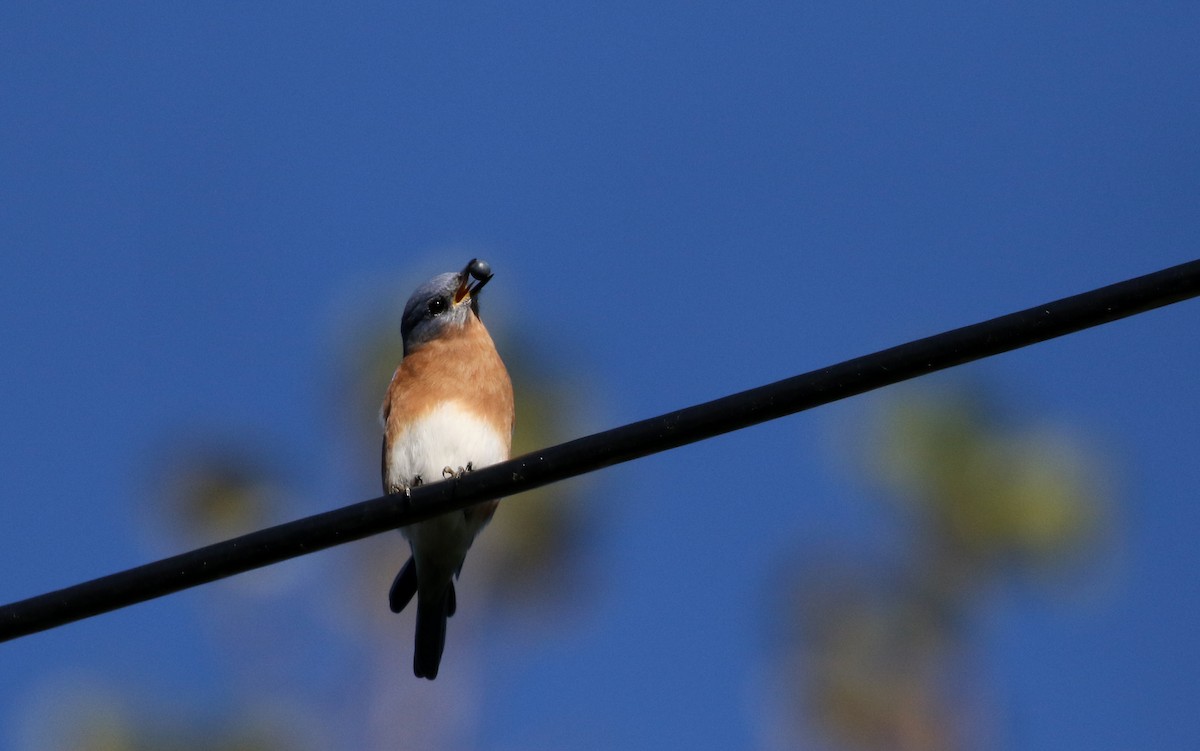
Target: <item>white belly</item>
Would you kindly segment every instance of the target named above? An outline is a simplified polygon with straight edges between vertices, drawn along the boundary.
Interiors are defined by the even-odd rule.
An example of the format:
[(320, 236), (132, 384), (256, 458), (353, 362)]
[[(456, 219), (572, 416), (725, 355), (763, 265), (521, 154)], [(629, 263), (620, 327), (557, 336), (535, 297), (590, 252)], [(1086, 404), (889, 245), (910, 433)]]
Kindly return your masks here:
[[(411, 485), (418, 475), (425, 484), (442, 480), (443, 469), (447, 467), (457, 470), (470, 464), (475, 469), (506, 460), (508, 456), (508, 438), (456, 402), (446, 402), (411, 424), (390, 446), (388, 481), (392, 485)], [(457, 570), (479, 529), (469, 529), (465, 516), (458, 511), (403, 529), (418, 558), (418, 570), (422, 558), (436, 557), (436, 566)]]
[(478, 468), (506, 460), (508, 456), (508, 441), (488, 424), (455, 402), (445, 402), (412, 424), (391, 444), (388, 482), (395, 485), (411, 485), (417, 475), (425, 482), (434, 482), (442, 479), (442, 471), (445, 467), (464, 468), (469, 463)]

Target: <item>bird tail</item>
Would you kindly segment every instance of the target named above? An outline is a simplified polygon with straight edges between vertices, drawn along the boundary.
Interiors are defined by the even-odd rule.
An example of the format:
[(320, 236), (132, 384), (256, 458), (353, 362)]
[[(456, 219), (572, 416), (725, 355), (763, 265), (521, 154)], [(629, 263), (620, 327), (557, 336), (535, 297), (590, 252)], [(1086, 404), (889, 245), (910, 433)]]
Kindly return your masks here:
[[(418, 584), (415, 561), (411, 557), (397, 574), (389, 591), (389, 607), (393, 613), (401, 613), (417, 592)], [(456, 595), (452, 585), (448, 594), (447, 616), (453, 616), (456, 611)]]
[(447, 580), (444, 585), (436, 589), (428, 589), (421, 591), (417, 602), (416, 631), (413, 668), (416, 677), (432, 680), (437, 676), (445, 644), (447, 618), (452, 615), (456, 604), (456, 598), (452, 581)]
[(389, 592), (389, 605), (392, 613), (400, 613), (408, 604), (417, 591), (417, 579), (415, 561), (411, 556), (395, 578)]

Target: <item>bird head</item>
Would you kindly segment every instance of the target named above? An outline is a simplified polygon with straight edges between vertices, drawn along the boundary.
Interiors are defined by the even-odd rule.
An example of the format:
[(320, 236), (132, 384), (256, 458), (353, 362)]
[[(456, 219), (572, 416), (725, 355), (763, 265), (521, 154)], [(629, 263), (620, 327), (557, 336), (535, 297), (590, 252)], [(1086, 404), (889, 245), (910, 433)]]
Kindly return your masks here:
[(465, 325), (472, 316), (479, 317), (478, 296), (481, 290), (493, 276), (489, 265), (481, 259), (473, 259), (460, 271), (440, 274), (421, 285), (412, 295), (405, 306), (401, 330), (406, 355), (421, 345)]

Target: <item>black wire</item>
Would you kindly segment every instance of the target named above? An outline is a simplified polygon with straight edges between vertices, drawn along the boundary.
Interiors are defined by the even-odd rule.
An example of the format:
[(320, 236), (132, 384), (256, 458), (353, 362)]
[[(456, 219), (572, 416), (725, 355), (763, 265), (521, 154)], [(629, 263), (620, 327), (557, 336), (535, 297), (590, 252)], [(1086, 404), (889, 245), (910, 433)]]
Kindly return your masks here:
[(747, 391), (564, 443), (475, 471), (458, 479), (419, 486), (409, 497), (384, 496), (244, 535), (182, 554), (0, 607), (0, 641), (9, 640), (423, 520), (480, 501), (511, 495), (580, 474), (691, 443), (933, 372), (1091, 327), (1200, 295), (1200, 264), (1197, 260), (1068, 298), (925, 338)]

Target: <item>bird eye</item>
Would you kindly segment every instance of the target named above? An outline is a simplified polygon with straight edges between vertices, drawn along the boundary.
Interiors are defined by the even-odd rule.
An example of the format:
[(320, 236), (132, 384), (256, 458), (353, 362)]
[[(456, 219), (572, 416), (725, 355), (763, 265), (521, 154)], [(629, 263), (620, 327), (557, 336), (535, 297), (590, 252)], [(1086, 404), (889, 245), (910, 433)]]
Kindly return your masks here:
[(432, 300), (428, 305), (428, 310), (431, 315), (438, 315), (444, 312), (447, 307), (447, 303), (446, 299), (442, 297), (439, 297)]

